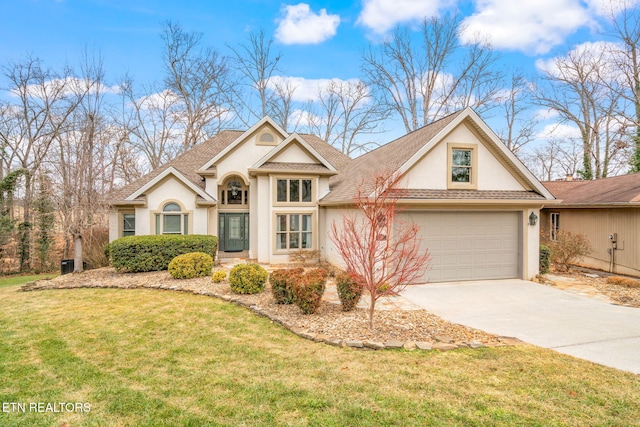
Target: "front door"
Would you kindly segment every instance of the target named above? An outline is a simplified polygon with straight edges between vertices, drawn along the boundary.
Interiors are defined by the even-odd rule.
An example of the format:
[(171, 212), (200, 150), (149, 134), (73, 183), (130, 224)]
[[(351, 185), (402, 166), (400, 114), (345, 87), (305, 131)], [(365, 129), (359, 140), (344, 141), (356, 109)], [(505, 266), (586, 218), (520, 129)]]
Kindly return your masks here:
[(248, 234), (249, 230), (248, 223), (248, 213), (220, 213), (219, 219), (220, 243), (220, 250), (226, 252), (240, 252), (248, 248)]

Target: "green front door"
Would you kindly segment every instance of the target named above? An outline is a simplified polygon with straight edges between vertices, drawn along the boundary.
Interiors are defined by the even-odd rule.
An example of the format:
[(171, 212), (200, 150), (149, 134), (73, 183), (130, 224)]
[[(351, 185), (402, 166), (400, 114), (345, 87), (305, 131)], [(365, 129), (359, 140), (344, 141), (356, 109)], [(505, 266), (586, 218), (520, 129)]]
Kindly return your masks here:
[(219, 213), (220, 250), (226, 252), (239, 252), (248, 249), (248, 245), (249, 241), (248, 236), (249, 230), (248, 217), (248, 213)]

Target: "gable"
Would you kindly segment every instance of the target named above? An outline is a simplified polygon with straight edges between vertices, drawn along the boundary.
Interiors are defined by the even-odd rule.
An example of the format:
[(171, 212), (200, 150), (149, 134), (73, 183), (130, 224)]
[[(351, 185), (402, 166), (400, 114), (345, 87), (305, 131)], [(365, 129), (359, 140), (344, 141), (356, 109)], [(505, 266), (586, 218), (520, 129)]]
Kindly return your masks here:
[(169, 167), (140, 187), (125, 200), (131, 201), (134, 200), (143, 194), (149, 194), (154, 191), (160, 185), (170, 181), (179, 183), (179, 184), (190, 192), (201, 197), (205, 200), (213, 203), (216, 200), (212, 197), (201, 188), (185, 177), (185, 175), (172, 166)]
[(306, 149), (297, 141), (291, 144), (290, 144), (284, 149), (269, 159), (270, 162), (287, 163), (304, 163), (315, 164), (319, 161)]
[(407, 170), (403, 184), (406, 188), (415, 189), (423, 189), (444, 190), (448, 189), (449, 170), (448, 163), (449, 145), (475, 148), (477, 165), (477, 191), (527, 191), (532, 189), (519, 181), (514, 174), (512, 166), (497, 157), (492, 146), (463, 122), (443, 138)]
[(337, 173), (336, 168), (316, 149), (295, 132), (255, 163), (254, 163), (249, 172), (257, 172), (262, 169), (267, 165), (300, 165), (304, 166), (309, 165), (318, 165), (331, 174)]
[[(220, 170), (220, 166), (223, 162), (231, 165), (229, 170), (233, 170), (233, 167), (239, 166), (236, 170), (245, 169), (259, 159), (284, 140), (289, 135), (270, 118), (266, 116), (244, 133), (202, 166), (198, 171), (205, 173), (210, 167), (215, 166)], [(266, 135), (272, 137), (267, 139), (261, 138)], [(236, 154), (238, 150), (242, 151), (240, 155)], [(234, 157), (230, 161), (228, 157)], [(246, 160), (239, 161), (241, 158)]]
[[(386, 171), (406, 176), (407, 184), (419, 190), (439, 188), (438, 192), (444, 189), (452, 195), (471, 190), (471, 198), (483, 194), (487, 191), (501, 191), (514, 200), (520, 200), (528, 192), (536, 193), (536, 198), (548, 201), (554, 200), (553, 196), (512, 152), (506, 148), (499, 138), (470, 107), (445, 117), (382, 146), (352, 161), (347, 168), (331, 180), (331, 192), (321, 200), (324, 205), (350, 203), (353, 199), (356, 189), (353, 183), (365, 180), (375, 171)], [(464, 151), (470, 151), (471, 157), (480, 159), (487, 167), (467, 169), (469, 173), (473, 173), (472, 180), (451, 180), (449, 148)], [(374, 191), (373, 185), (367, 184), (363, 191)], [(475, 144), (476, 148), (466, 149), (465, 144), (470, 145)], [(463, 147), (452, 147), (456, 142)], [(478, 160), (473, 160), (476, 165), (480, 164)]]
[(163, 179), (158, 182), (151, 188), (147, 192), (147, 204), (150, 209), (157, 209), (164, 202), (169, 199), (175, 200), (179, 200), (185, 208), (191, 210), (196, 207), (196, 193), (183, 182), (172, 175), (168, 175)]

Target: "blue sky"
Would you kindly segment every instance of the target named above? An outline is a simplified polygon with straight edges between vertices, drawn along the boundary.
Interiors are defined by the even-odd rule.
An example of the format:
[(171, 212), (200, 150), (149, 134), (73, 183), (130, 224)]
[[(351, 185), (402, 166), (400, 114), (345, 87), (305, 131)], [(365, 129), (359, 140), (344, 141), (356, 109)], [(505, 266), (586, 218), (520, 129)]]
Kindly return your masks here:
[[(169, 20), (177, 22), (188, 32), (203, 32), (203, 41), (228, 54), (227, 46), (246, 42), (248, 32), (262, 29), (276, 41), (273, 50), (283, 53), (282, 68), (288, 77), (294, 77), (304, 84), (320, 79), (351, 79), (360, 77), (360, 54), (370, 43), (378, 43), (394, 25), (418, 23), (423, 17), (457, 10), (464, 16), (468, 32), (460, 35), (462, 39), (475, 32), (487, 37), (502, 54), (505, 72), (517, 68), (533, 75), (536, 62), (563, 55), (580, 44), (606, 39), (607, 22), (601, 9), (609, 0), (357, 0), (353, 1), (325, 0), (297, 2), (254, 0), (14, 0), (2, 2), (3, 24), (0, 28), (0, 62), (18, 61), (28, 54), (41, 58), (46, 65), (58, 70), (65, 62), (76, 63), (85, 45), (102, 53), (109, 83), (115, 85), (126, 72), (138, 81), (148, 83), (162, 79), (162, 42), (159, 35), (162, 22)], [(626, 0), (635, 4), (639, 0)], [(1, 88), (7, 83), (0, 81)]]
[(467, 17), (470, 30), (479, 31), (493, 39), (493, 44), (505, 53), (504, 63), (530, 69), (536, 60), (565, 52), (573, 45), (602, 38), (603, 20), (597, 11), (603, 0), (580, 1), (576, 0), (480, 0), (474, 1), (434, 0), (416, 0), (308, 1), (304, 3), (256, 0), (213, 1), (201, 0), (16, 0), (3, 3), (3, 24), (0, 28), (0, 57), (3, 61), (17, 59), (30, 52), (54, 67), (66, 60), (74, 62), (85, 45), (99, 49), (103, 55), (110, 78), (116, 80), (125, 70), (144, 81), (160, 78), (162, 45), (159, 35), (161, 23), (167, 20), (177, 21), (188, 31), (203, 32), (205, 42), (221, 49), (244, 42), (248, 32), (263, 28), (276, 39), (276, 48), (283, 52), (284, 68), (292, 76), (308, 78), (354, 78), (359, 76), (359, 53), (371, 42), (375, 42), (384, 36), (384, 30), (398, 24), (418, 22), (422, 17), (456, 9)]

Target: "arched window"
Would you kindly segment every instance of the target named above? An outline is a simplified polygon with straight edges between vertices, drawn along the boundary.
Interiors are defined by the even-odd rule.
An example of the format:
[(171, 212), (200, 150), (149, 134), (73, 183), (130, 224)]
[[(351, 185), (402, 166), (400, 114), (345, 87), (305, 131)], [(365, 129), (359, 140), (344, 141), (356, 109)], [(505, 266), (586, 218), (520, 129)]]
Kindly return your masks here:
[(248, 191), (247, 187), (243, 182), (241, 178), (237, 176), (233, 176), (224, 181), (224, 183), (220, 187), (220, 191), (219, 200), (221, 205), (248, 205)]
[(277, 141), (275, 137), (272, 132), (266, 130), (257, 136), (257, 145), (270, 145), (272, 146), (277, 145)]
[(156, 230), (156, 234), (188, 234), (189, 224), (188, 213), (182, 211), (182, 208), (176, 202), (169, 202), (163, 206), (161, 213), (156, 213), (155, 216), (156, 222), (155, 226)]
[(266, 132), (260, 135), (260, 142), (265, 143), (273, 143), (275, 140), (272, 134)]

